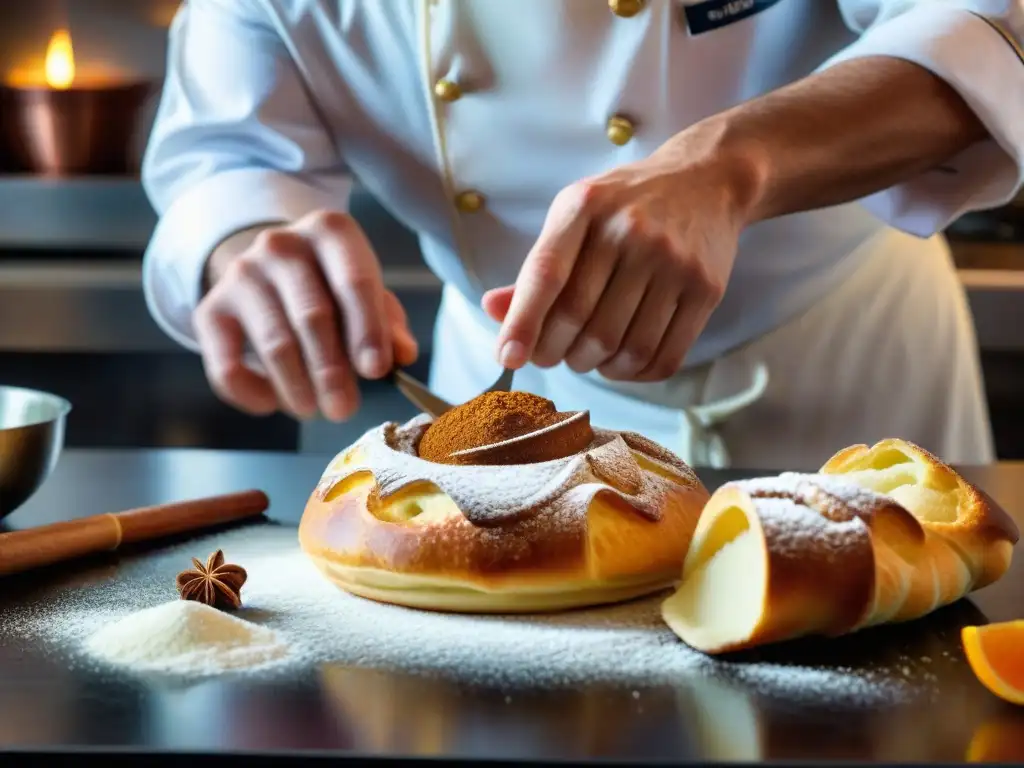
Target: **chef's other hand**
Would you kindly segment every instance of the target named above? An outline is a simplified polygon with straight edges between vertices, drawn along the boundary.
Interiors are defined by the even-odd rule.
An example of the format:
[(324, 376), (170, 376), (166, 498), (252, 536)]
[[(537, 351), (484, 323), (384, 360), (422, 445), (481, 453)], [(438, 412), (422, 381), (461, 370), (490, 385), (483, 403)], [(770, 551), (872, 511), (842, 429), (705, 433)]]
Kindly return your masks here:
[[(395, 364), (406, 365), (416, 360), (417, 346), (398, 298), (384, 287), (380, 265), (359, 223), (343, 212), (318, 211), (290, 225), (262, 229), (233, 252), (227, 242), (212, 255), (206, 270), (210, 288), (194, 312), (193, 324), (209, 383), (221, 399), (243, 411), (259, 415), (281, 410), (303, 419), (313, 416), (319, 409), (327, 419), (341, 420), (351, 416), (360, 404), (356, 375), (371, 379), (385, 376)], [(248, 369), (243, 358), (248, 346), (257, 357), (264, 372)]]
[(564, 362), (577, 373), (595, 370), (612, 380), (659, 381), (674, 375), (722, 297), (733, 266), (743, 217), (727, 169), (707, 160), (699, 164), (679, 159), (681, 149), (655, 153), (650, 158), (577, 183), (559, 192), (551, 206), (540, 235), (519, 272), (515, 285), (492, 290), (483, 296), (483, 309), (501, 325), (498, 341), (498, 358), (505, 367), (518, 368), (530, 361), (543, 368)]

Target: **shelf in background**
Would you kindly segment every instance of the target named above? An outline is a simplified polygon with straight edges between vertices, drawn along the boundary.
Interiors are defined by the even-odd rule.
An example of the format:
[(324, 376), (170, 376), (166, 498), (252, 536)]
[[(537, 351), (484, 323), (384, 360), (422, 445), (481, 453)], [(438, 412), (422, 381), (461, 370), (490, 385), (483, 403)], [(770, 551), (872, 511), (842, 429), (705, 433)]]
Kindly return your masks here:
[[(158, 220), (137, 177), (89, 177), (47, 178), (37, 176), (0, 174), (0, 251), (48, 251), (75, 255), (89, 261), (124, 252), (142, 255)], [(351, 196), (350, 211), (363, 228), (386, 268), (393, 267), (402, 270), (425, 270), (416, 236), (398, 222), (367, 192), (357, 185)]]
[(49, 178), (26, 175), (0, 176), (0, 248), (9, 249), (104, 250), (143, 250), (156, 223), (156, 217), (137, 178), (125, 177), (101, 177)]
[[(162, 332), (150, 316), (143, 294), (141, 261), (64, 259), (38, 262), (32, 260), (0, 261), (0, 352), (66, 353), (71, 352), (116, 353), (182, 352), (180, 348)], [(431, 347), (433, 323), (440, 299), (440, 285), (436, 277), (425, 268), (384, 267), (384, 283), (398, 295), (409, 316), (410, 326), (424, 351)]]
[[(76, 276), (73, 281), (111, 280), (111, 269), (120, 273), (113, 280), (137, 281), (131, 270), (119, 271), (108, 263), (112, 258), (142, 256), (157, 220), (138, 178), (104, 176), (60, 178), (0, 174), (0, 250), (21, 261), (29, 257), (35, 262), (76, 259), (81, 266), (75, 272), (96, 268), (94, 277)], [(949, 229), (950, 245), (964, 284), (971, 290), (1024, 290), (1024, 242), (996, 238), (1008, 233), (993, 228), (992, 213), (968, 215)], [(423, 264), (416, 236), (385, 211), (367, 191), (356, 186), (351, 199), (351, 213), (361, 224), (384, 265), (400, 286), (416, 289), (436, 288), (436, 281)], [(34, 279), (43, 275), (26, 264), (4, 274), (5, 279)], [(68, 279), (69, 263), (63, 263), (47, 274), (58, 281)]]
[(1024, 276), (1024, 242), (983, 241), (977, 240), (962, 240), (950, 238), (950, 246), (956, 266), (960, 271), (975, 271), (1012, 273), (1019, 276)]

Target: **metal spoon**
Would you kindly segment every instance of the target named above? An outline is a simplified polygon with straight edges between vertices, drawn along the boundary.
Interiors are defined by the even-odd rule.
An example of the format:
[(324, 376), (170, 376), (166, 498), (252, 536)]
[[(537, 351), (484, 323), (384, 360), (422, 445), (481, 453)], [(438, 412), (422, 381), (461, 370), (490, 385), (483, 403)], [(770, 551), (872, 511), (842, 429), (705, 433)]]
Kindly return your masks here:
[[(423, 384), (399, 368), (391, 372), (391, 380), (402, 394), (415, 406), (435, 419), (450, 409), (454, 406), (432, 392)], [(501, 391), (509, 391), (514, 374), (514, 370), (506, 368), (494, 384), (482, 393)]]

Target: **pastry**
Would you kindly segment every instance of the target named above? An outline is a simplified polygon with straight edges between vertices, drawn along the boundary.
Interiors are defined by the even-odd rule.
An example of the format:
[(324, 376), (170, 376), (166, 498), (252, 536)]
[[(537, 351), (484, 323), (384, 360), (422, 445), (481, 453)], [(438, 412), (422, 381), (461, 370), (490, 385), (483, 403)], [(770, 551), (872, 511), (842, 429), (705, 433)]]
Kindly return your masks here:
[(857, 445), (838, 452), (815, 474), (785, 473), (777, 477), (727, 483), (713, 494), (699, 520), (684, 566), (680, 588), (663, 603), (662, 614), (669, 627), (688, 645), (713, 655), (809, 635), (837, 636), (877, 624), (908, 621), (927, 614), (999, 579), (1007, 571), (1019, 532), (1014, 522), (994, 501), (930, 453), (904, 440), (888, 439), (873, 446)]
[[(709, 494), (690, 468), (673, 454), (639, 435), (592, 428), (585, 414), (564, 414), (575, 437), (558, 441), (560, 457), (515, 464), (517, 444), (535, 458), (552, 423), (526, 435), (508, 435), (503, 448), (475, 465), (422, 458), (417, 452), (432, 419), (420, 416), (403, 425), (388, 423), (370, 431), (330, 463), (308, 502), (299, 529), (300, 546), (324, 574), (343, 589), (366, 598), (413, 607), (454, 612), (507, 613), (559, 610), (631, 599), (675, 585), (693, 530)], [(453, 443), (435, 456), (443, 460), (462, 448)], [(578, 446), (580, 421), (586, 421), (587, 442)], [(472, 449), (491, 451), (490, 437)], [(537, 425), (526, 418), (523, 429)]]

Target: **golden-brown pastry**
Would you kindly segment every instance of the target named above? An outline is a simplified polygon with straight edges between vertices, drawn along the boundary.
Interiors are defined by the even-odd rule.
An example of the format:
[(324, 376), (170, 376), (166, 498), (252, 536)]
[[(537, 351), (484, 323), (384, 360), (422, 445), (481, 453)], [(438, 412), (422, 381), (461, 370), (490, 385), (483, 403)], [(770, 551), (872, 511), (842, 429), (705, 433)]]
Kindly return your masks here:
[(307, 504), (298, 532), (302, 549), (328, 577), (348, 592), (383, 602), (454, 612), (526, 612), (558, 610), (625, 600), (666, 588), (677, 582), (687, 547), (708, 493), (691, 469), (673, 454), (639, 435), (595, 429), (593, 442), (583, 451), (565, 458), (532, 464), (475, 466), (434, 463), (417, 457), (415, 448), (431, 421), (425, 415), (400, 426), (391, 422), (369, 432), (330, 463)]
[(835, 636), (877, 624), (910, 620), (924, 615), (1000, 578), (1007, 571), (1019, 531), (1011, 518), (994, 501), (933, 455), (907, 441), (888, 439), (873, 446), (857, 445), (838, 452), (815, 474), (786, 473), (776, 477), (727, 483), (715, 492), (701, 516), (685, 561), (681, 586), (663, 605), (663, 618), (685, 643), (708, 653), (723, 653), (812, 634)]

